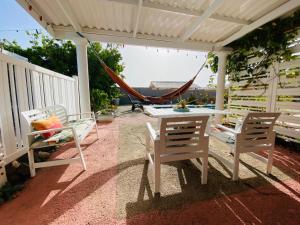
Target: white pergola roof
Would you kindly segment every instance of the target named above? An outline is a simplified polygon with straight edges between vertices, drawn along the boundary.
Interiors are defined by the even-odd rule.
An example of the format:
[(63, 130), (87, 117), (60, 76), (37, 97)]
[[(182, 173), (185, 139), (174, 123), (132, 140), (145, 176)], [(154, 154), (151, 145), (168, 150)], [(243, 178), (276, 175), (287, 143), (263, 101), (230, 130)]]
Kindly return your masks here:
[(224, 46), (262, 25), (299, 7), (300, 5), (300, 0), (180, 0), (68, 0), (17, 0), (41, 25), (47, 29), (50, 34), (57, 38), (66, 39), (73, 39), (79, 37), (75, 32), (80, 32), (93, 41), (99, 41), (148, 46), (153, 46), (206, 51), (213, 50), (225, 50)]

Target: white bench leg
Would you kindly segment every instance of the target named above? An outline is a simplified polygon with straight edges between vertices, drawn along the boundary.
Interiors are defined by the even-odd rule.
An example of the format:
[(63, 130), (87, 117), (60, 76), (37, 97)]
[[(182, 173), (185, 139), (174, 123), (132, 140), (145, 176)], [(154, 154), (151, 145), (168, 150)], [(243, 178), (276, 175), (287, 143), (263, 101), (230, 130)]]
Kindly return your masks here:
[(74, 128), (72, 129), (73, 133), (74, 141), (77, 149), (79, 153), (80, 158), (82, 163), (83, 169), (86, 170), (86, 165), (83, 154), (81, 149), (80, 142), (76, 133), (75, 129)]
[(28, 157), (29, 165), (30, 173), (31, 177), (34, 177), (36, 174), (34, 163), (34, 151), (33, 149), (29, 149), (28, 152)]
[(73, 131), (74, 139), (76, 147), (79, 153), (80, 158), (82, 163), (83, 169), (86, 170), (86, 165), (83, 154), (81, 148), (77, 135), (76, 136), (75, 131)]

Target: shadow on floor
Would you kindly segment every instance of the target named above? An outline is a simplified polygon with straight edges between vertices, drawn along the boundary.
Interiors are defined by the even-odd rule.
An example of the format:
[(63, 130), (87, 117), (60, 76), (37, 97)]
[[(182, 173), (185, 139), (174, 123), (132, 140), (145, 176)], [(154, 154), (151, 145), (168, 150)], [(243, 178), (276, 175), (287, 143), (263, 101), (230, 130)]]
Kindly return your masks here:
[[(174, 194), (161, 196), (154, 195), (148, 171), (149, 167), (148, 162), (144, 162), (142, 177), (139, 189), (138, 197), (136, 202), (128, 202), (126, 205), (127, 224), (162, 224), (166, 220), (175, 224), (201, 224), (201, 215), (207, 219), (210, 213), (212, 220), (207, 220), (204, 224), (273, 224), (277, 222), (281, 224), (296, 224), (300, 221), (296, 214), (300, 212), (300, 194), (287, 185), (276, 177), (271, 177), (271, 181), (278, 182), (282, 188), (275, 187), (272, 183), (265, 179), (265, 175), (260, 171), (253, 167), (243, 162), (241, 162), (245, 167), (255, 174), (255, 177), (241, 180), (235, 182), (228, 179), (211, 164), (209, 166), (208, 185), (201, 185), (200, 180), (201, 173), (192, 161), (181, 161), (168, 164), (170, 166), (176, 167), (178, 174), (177, 174), (182, 192)], [(285, 192), (290, 191), (296, 199)], [(273, 215), (274, 209), (278, 214)], [(289, 211), (289, 209), (297, 209), (294, 211)], [(232, 174), (224, 167), (230, 175)], [(164, 182), (163, 177), (161, 182)], [(281, 206), (288, 206), (286, 208)], [(284, 217), (279, 215), (285, 215)]]

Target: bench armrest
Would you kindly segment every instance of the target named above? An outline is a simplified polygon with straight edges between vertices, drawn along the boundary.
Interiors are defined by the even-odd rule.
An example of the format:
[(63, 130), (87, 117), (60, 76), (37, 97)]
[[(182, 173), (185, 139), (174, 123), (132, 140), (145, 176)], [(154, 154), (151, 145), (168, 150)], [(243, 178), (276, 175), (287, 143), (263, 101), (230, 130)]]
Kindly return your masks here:
[(88, 114), (92, 116), (96, 114), (93, 112), (83, 112), (83, 113), (69, 114), (68, 113), (67, 117), (81, 115), (88, 115)]
[(227, 127), (220, 124), (216, 124), (216, 127), (224, 130), (232, 133), (236, 135), (240, 133), (241, 132), (238, 132), (235, 130)]
[(95, 113), (93, 112), (85, 112), (81, 113), (71, 114), (67, 115), (67, 119), (72, 116), (89, 115), (90, 115), (91, 118), (95, 120), (96, 120), (95, 115)]
[(31, 136), (32, 136), (45, 133), (54, 131), (55, 132), (61, 131), (69, 129), (76, 133), (74, 128), (72, 127), (63, 127), (61, 128), (56, 128), (44, 130), (31, 132), (26, 135)]

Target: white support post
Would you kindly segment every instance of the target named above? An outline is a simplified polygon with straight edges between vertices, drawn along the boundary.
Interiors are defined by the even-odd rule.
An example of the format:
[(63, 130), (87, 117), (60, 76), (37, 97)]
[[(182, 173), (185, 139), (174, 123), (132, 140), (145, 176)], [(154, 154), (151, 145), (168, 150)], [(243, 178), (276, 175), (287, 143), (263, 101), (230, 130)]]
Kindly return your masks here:
[[(217, 79), (216, 98), (216, 109), (219, 110), (223, 110), (224, 108), (224, 103), (225, 85), (226, 66), (226, 61), (227, 53), (225, 52), (217, 52), (218, 60), (218, 72)], [(217, 123), (221, 123), (222, 117), (222, 115), (217, 115), (216, 118), (215, 122)]]
[(80, 113), (80, 108), (79, 93), (79, 87), (78, 76), (74, 76), (76, 75), (72, 76), (74, 80), (74, 90), (75, 96), (74, 94), (75, 106), (75, 113)]
[(83, 112), (87, 112), (91, 111), (90, 100), (89, 79), (88, 65), (87, 46), (88, 42), (84, 39), (77, 39), (76, 41), (75, 39), (76, 47), (77, 61), (77, 65), (79, 84), (79, 91), (80, 107), (80, 111)]

